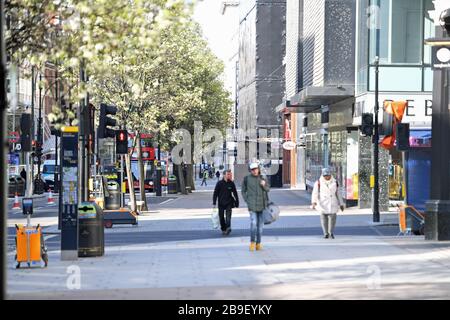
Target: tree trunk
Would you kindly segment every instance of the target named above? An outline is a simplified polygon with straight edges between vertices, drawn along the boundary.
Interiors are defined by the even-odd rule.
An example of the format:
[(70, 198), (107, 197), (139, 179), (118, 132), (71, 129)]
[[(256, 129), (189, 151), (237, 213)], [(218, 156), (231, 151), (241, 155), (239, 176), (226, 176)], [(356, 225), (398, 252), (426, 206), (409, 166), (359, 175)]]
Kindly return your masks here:
[(142, 207), (142, 211), (148, 211), (148, 209), (145, 191), (145, 185), (144, 178), (145, 180), (144, 167), (142, 157), (142, 151), (140, 133), (138, 130), (137, 135), (137, 151), (138, 157), (139, 175), (140, 175), (139, 179), (140, 199), (143, 203)]
[(188, 166), (187, 164), (187, 183), (185, 183), (191, 187), (191, 190), (195, 190), (195, 182), (194, 171), (193, 173), (194, 168), (193, 164), (189, 164)]
[(186, 195), (187, 193), (185, 181), (183, 172), (183, 168), (182, 165), (177, 165), (177, 169), (180, 185), (180, 191), (181, 193)]
[(131, 168), (131, 155), (127, 153), (125, 157), (126, 169), (128, 180), (128, 185), (130, 193), (131, 209), (132, 212), (136, 212), (136, 195), (134, 189), (134, 182), (132, 173)]

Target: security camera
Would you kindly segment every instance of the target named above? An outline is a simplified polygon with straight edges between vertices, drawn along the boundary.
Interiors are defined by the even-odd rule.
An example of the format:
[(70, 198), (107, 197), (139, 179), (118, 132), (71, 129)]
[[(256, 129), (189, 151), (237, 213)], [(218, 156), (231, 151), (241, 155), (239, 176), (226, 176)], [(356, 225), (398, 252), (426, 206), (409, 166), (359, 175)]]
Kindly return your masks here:
[(450, 8), (447, 9), (443, 11), (442, 12), (440, 16), (440, 22), (442, 27), (446, 30), (448, 35), (450, 36)]

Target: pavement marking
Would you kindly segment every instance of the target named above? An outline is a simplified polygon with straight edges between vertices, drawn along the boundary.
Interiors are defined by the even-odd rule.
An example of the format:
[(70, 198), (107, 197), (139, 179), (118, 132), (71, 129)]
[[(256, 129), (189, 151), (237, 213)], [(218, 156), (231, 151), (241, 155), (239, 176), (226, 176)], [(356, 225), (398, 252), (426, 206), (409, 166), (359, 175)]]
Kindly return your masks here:
[(170, 199), (169, 199), (162, 202), (156, 205), (162, 205), (168, 203), (168, 202), (176, 200), (177, 199), (172, 199), (174, 198)]
[(59, 236), (56, 234), (52, 234), (54, 235), (48, 235), (44, 237), (44, 241), (46, 241), (50, 239)]

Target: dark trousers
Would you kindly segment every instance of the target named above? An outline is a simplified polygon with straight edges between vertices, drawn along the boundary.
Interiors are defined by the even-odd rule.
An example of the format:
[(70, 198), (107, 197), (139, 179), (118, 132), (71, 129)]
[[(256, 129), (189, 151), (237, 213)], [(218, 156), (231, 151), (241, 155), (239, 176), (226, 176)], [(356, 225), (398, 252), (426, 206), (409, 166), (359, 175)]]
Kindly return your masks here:
[(219, 216), (220, 220), (221, 228), (222, 231), (226, 231), (227, 228), (231, 228), (231, 223), (232, 207), (233, 206), (229, 205), (225, 207), (220, 206), (218, 207), (219, 211)]

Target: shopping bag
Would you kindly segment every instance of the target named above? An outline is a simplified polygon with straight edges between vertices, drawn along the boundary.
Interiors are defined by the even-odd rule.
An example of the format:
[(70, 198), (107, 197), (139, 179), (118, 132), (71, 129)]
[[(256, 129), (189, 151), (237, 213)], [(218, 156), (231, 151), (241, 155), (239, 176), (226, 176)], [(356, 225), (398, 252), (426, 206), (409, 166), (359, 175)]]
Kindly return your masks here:
[(213, 229), (218, 229), (220, 224), (219, 214), (218, 212), (218, 208), (213, 208), (211, 219), (212, 219)]
[(277, 206), (272, 202), (270, 202), (266, 208), (263, 211), (264, 224), (270, 224), (277, 220), (279, 217), (279, 215), (280, 211), (278, 206)]

